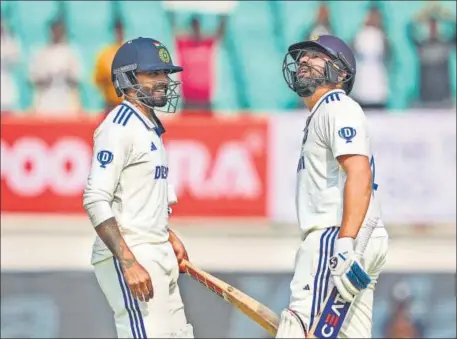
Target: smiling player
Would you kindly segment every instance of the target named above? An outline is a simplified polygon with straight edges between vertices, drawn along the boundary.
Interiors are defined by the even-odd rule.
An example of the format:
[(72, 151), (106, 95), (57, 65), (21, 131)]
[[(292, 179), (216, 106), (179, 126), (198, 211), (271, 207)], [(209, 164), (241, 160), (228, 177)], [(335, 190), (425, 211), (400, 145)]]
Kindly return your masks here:
[(147, 38), (137, 38), (122, 45), (116, 53), (112, 66), (112, 79), (118, 96), (124, 96), (124, 102), (111, 111), (94, 133), (94, 152), (90, 173), (84, 195), (84, 206), (98, 235), (93, 247), (92, 262), (98, 282), (113, 311), (118, 338), (193, 338), (193, 328), (187, 322), (177, 282), (179, 274), (178, 263), (187, 256), (184, 246), (174, 233), (168, 229), (168, 207), (175, 199), (167, 181), (168, 172), (167, 157), (162, 138), (164, 129), (155, 112), (174, 112), (179, 98), (179, 83), (170, 79), (170, 74), (182, 71), (181, 67), (173, 65), (167, 49), (158, 41)]

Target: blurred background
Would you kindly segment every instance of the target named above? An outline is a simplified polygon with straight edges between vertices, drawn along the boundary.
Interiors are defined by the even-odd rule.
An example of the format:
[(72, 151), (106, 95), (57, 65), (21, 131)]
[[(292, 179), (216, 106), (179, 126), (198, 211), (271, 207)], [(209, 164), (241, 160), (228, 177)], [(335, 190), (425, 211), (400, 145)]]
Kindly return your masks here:
[[(358, 60), (357, 78), (351, 96), (360, 102), (369, 116), (376, 166), (375, 176), (391, 241), (388, 262), (375, 294), (373, 336), (379, 338), (456, 337), (456, 86), (456, 1), (58, 1), (1, 1), (1, 337), (10, 338), (114, 337), (112, 315), (97, 284), (90, 265), (91, 246), (95, 233), (82, 209), (82, 194), (90, 164), (93, 131), (109, 110), (119, 103), (110, 80), (110, 64), (119, 45), (138, 36), (157, 38), (170, 50), (174, 63), (183, 65), (181, 106), (177, 114), (162, 116), (167, 132), (164, 137), (169, 153), (169, 175), (179, 198), (169, 224), (182, 237), (195, 264), (241, 289), (279, 313), (288, 303), (294, 256), (300, 242), (294, 202), (295, 171), (307, 112), (299, 98), (287, 88), (282, 75), (282, 60), (289, 45), (317, 34), (333, 33), (351, 44)], [(194, 324), (196, 337), (241, 338), (269, 338), (267, 333), (235, 309), (184, 275), (180, 282), (189, 320)]]

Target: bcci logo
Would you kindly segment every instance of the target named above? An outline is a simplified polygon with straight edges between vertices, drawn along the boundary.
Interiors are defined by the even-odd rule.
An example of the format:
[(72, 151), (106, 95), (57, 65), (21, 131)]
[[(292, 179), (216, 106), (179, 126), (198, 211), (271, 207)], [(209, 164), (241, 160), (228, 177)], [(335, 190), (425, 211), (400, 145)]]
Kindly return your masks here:
[(169, 54), (165, 48), (160, 48), (159, 51), (159, 57), (161, 61), (165, 63), (169, 63), (170, 62), (170, 58)]
[(315, 41), (319, 39), (319, 35), (318, 34), (314, 34), (312, 35), (310, 40)]

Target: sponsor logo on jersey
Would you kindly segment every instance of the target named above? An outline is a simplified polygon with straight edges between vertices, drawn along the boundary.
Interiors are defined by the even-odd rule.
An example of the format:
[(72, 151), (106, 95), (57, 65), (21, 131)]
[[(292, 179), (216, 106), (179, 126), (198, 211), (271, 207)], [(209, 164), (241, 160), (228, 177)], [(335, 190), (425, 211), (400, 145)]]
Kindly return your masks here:
[(168, 167), (164, 166), (156, 166), (155, 171), (154, 179), (158, 180), (159, 179), (167, 179), (168, 175)]
[(338, 131), (338, 135), (348, 143), (351, 143), (353, 138), (356, 136), (356, 129), (352, 127), (343, 127)]
[(100, 164), (101, 169), (102, 168), (106, 168), (106, 165), (110, 164), (112, 161), (114, 157), (112, 151), (102, 150), (97, 153), (97, 160)]

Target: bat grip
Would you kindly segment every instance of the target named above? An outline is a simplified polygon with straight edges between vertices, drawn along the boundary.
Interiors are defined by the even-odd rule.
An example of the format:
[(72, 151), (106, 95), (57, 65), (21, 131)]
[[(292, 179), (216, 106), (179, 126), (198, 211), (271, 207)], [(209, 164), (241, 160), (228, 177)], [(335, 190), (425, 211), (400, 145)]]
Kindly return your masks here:
[(357, 244), (355, 248), (355, 252), (360, 256), (362, 256), (365, 251), (372, 234), (377, 225), (379, 218), (372, 218), (374, 219), (369, 219), (367, 220), (365, 229), (362, 229), (360, 238), (357, 239)]

